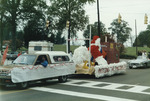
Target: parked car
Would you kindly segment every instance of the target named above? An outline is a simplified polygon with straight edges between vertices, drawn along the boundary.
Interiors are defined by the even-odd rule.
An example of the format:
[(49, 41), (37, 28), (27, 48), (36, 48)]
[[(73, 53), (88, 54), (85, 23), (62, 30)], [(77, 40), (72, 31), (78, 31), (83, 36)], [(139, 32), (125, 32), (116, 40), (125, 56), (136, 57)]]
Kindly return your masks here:
[[(15, 84), (20, 88), (22, 89), (27, 88), (29, 83), (33, 81), (41, 81), (54, 78), (58, 78), (59, 82), (66, 82), (68, 77), (68, 75), (76, 73), (75, 72), (75, 65), (71, 60), (69, 54), (64, 53), (66, 52), (50, 51), (46, 51), (42, 52), (43, 51), (32, 54), (24, 54), (18, 57), (14, 60), (13, 64), (4, 66), (0, 66), (0, 85), (4, 85), (5, 86), (13, 84)], [(45, 58), (48, 63), (49, 64), (45, 67), (41, 65), (43, 57)]]
[(131, 69), (133, 68), (144, 67), (150, 67), (150, 61), (147, 57), (143, 56), (138, 56), (137, 59), (128, 61), (129, 65), (130, 70)]
[(14, 60), (17, 58), (18, 54), (18, 52), (9, 52), (8, 51), (7, 56), (8, 61), (9, 59)]

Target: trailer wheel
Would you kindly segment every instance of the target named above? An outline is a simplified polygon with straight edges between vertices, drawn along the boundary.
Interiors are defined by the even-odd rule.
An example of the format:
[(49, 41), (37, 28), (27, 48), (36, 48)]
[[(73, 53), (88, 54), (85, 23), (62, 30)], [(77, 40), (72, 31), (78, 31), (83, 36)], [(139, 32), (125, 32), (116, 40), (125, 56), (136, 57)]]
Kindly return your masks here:
[(68, 77), (69, 76), (66, 75), (58, 77), (58, 81), (61, 83), (63, 83), (67, 81)]
[(19, 89), (24, 89), (28, 88), (28, 82), (20, 82), (22, 83), (18, 83), (17, 86)]

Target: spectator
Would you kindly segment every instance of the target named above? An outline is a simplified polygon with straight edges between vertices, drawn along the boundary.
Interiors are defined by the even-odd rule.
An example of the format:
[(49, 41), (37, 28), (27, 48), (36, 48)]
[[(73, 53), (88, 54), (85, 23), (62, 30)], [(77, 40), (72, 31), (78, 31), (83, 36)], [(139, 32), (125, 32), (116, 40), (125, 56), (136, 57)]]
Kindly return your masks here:
[(59, 56), (58, 61), (62, 61), (62, 58), (60, 57)]
[(23, 52), (19, 52), (17, 56), (19, 57), (22, 53)]
[(70, 51), (70, 55), (72, 58), (73, 54), (72, 51)]

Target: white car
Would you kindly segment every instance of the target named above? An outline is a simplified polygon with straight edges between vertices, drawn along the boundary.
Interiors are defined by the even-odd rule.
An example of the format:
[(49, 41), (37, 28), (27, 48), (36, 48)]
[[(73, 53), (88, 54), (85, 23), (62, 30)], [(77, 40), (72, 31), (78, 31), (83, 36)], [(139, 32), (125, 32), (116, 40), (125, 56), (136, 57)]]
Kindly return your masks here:
[[(71, 60), (69, 54), (64, 53), (66, 52), (54, 51), (40, 51), (33, 54), (29, 54), (21, 55), (15, 60), (14, 60), (13, 64), (8, 65), (4, 66), (0, 66), (0, 85), (2, 85), (6, 86), (12, 84), (16, 84), (19, 88), (23, 89), (27, 88), (29, 83), (33, 81), (43, 81), (54, 78), (58, 78), (59, 82), (66, 82), (68, 77), (68, 75), (76, 73), (75, 72), (75, 65)], [(46, 57), (45, 58), (48, 63), (47, 67), (44, 67), (41, 65), (42, 61), (42, 57)]]
[(143, 56), (138, 56), (137, 59), (128, 61), (129, 65), (130, 70), (131, 69), (133, 68), (146, 67), (150, 67), (150, 61), (147, 57)]

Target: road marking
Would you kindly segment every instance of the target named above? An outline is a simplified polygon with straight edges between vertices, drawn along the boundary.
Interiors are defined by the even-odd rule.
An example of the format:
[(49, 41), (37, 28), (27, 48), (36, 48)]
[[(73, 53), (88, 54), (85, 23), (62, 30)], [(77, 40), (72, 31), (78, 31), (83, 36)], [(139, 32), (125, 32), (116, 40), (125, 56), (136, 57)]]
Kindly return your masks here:
[(77, 97), (89, 98), (94, 99), (102, 100), (109, 101), (136, 101), (138, 100), (127, 99), (123, 98), (113, 97), (103, 95), (93, 94), (84, 93), (71, 91), (66, 90), (62, 90), (49, 88), (40, 87), (37, 87), (33, 88), (30, 89), (34, 90), (42, 91), (46, 92), (55, 93), (59, 94), (72, 96)]
[(7, 91), (1, 92), (0, 90), (0, 95), (4, 95), (8, 94), (15, 93), (23, 92), (31, 90), (32, 89), (26, 89), (28, 90), (23, 90), (11, 91)]
[[(99, 89), (110, 90), (121, 91), (135, 93), (141, 94), (145, 94), (150, 95), (150, 92), (146, 92), (147, 89), (150, 89), (150, 87), (146, 86), (135, 85), (125, 84), (114, 83), (104, 82), (91, 81), (87, 80), (70, 80), (69, 82), (63, 83), (63, 85), (67, 85), (76, 86), (83, 87), (94, 88)], [(130, 88), (123, 89), (123, 87), (128, 87)], [(102, 85), (104, 86), (99, 86)]]

